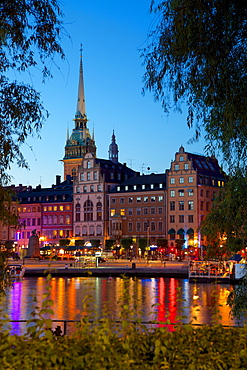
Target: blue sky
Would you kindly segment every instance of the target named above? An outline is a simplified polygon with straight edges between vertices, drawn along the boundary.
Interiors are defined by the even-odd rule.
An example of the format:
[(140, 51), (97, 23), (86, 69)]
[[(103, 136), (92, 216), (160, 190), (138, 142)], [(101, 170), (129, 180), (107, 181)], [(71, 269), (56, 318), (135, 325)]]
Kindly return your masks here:
[(198, 143), (188, 145), (188, 141), (193, 135), (193, 130), (188, 129), (186, 123), (186, 111), (181, 114), (172, 112), (167, 116), (162, 110), (160, 103), (155, 102), (151, 93), (147, 92), (144, 97), (141, 92), (143, 85), (142, 79), (145, 72), (139, 50), (147, 46), (147, 35), (155, 22), (155, 15), (149, 13), (150, 0), (64, 0), (60, 5), (65, 15), (64, 20), (66, 30), (70, 38), (64, 37), (62, 43), (66, 56), (65, 62), (57, 61), (57, 66), (52, 65), (51, 69), (54, 77), (44, 84), (40, 84), (40, 74), (33, 73), (31, 82), (41, 94), (43, 102), (50, 115), (41, 132), (42, 139), (29, 138), (22, 150), (30, 166), (30, 170), (19, 169), (14, 165), (10, 173), (13, 177), (11, 183), (36, 186), (41, 183), (42, 187), (49, 187), (54, 183), (56, 175), (63, 175), (63, 166), (61, 160), (64, 155), (67, 127), (71, 131), (74, 126), (73, 120), (76, 108), (78, 87), (80, 44), (83, 43), (83, 58), (86, 110), (89, 121), (88, 126), (91, 133), (94, 126), (98, 157), (108, 159), (108, 150), (114, 128), (119, 151), (119, 162), (125, 162), (135, 170), (148, 174), (147, 167), (150, 167), (150, 172), (161, 173), (168, 168), (181, 144), (185, 147), (186, 151), (203, 154), (204, 142), (202, 138)]

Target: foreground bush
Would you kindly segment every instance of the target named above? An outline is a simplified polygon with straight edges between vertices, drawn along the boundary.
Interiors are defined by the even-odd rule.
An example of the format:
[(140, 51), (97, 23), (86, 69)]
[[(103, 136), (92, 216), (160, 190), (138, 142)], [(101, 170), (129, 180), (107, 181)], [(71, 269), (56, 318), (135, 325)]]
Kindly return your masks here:
[(52, 369), (66, 370), (87, 369), (98, 370), (112, 369), (116, 370), (139, 369), (169, 369), (182, 370), (193, 369), (200, 370), (247, 369), (246, 328), (233, 328), (225, 329), (221, 325), (205, 326), (196, 329), (189, 325), (179, 326), (171, 333), (165, 328), (159, 328), (152, 332), (137, 330), (134, 324), (125, 323), (114, 332), (108, 321), (104, 321), (90, 328), (88, 324), (82, 322), (81, 326), (72, 336), (56, 337), (49, 330), (45, 330), (40, 338), (40, 332), (21, 336), (13, 336), (3, 332), (0, 336), (0, 345), (1, 369), (21, 370)]

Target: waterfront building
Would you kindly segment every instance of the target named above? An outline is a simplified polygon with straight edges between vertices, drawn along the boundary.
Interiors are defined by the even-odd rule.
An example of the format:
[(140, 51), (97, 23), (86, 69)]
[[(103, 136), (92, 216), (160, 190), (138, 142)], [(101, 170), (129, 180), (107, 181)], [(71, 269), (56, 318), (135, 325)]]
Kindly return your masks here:
[(206, 157), (201, 155), (190, 153), (185, 151), (182, 145), (175, 154), (175, 158), (172, 162), (169, 170), (166, 171), (167, 181), (167, 217), (168, 243), (170, 252), (176, 250), (176, 239), (184, 240), (185, 250), (191, 254), (202, 256), (203, 250), (203, 246), (207, 240), (202, 240), (199, 228), (203, 220), (212, 208), (212, 203), (216, 195), (225, 184), (225, 175), (219, 165), (217, 160), (213, 157)]
[(17, 195), (18, 199), (19, 225), (16, 231), (16, 241), (18, 246), (18, 250), (28, 247), (28, 241), (32, 231), (36, 228), (36, 232), (39, 237), (41, 246), (45, 245), (58, 245), (61, 238), (72, 238), (73, 234), (73, 187), (71, 178), (67, 177), (66, 181), (61, 182), (61, 176), (56, 176), (56, 183), (50, 188), (42, 188), (40, 184), (36, 188), (28, 187), (23, 191), (19, 191)]
[(167, 234), (166, 225), (166, 173), (158, 174), (143, 175), (136, 177), (132, 177), (116, 186), (110, 191), (109, 204), (110, 230), (110, 237), (120, 243), (121, 238), (132, 238), (134, 246), (138, 248), (140, 239), (147, 238), (147, 247), (157, 244), (157, 239), (165, 238)]

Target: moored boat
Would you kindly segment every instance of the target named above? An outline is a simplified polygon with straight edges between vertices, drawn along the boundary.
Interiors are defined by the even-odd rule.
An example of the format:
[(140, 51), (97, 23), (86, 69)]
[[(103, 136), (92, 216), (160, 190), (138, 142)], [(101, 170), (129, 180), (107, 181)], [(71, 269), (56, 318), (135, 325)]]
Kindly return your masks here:
[(25, 268), (20, 264), (8, 264), (6, 268), (6, 273), (10, 278), (17, 279), (23, 278), (25, 272)]

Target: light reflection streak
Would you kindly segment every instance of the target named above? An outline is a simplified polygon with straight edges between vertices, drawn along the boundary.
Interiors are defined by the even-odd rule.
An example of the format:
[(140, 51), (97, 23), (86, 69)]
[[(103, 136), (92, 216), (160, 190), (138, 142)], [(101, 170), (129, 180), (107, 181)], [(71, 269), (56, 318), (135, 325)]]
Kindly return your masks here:
[[(127, 281), (121, 278), (111, 278), (113, 279), (87, 277), (89, 278), (52, 278), (50, 282), (51, 286), (51, 298), (54, 302), (53, 312), (52, 319), (63, 320), (79, 320), (85, 312), (81, 302), (88, 296), (88, 312), (94, 317), (101, 317), (108, 313), (109, 317), (115, 320), (119, 319), (121, 310), (119, 303), (125, 289), (129, 298), (129, 309), (133, 311), (136, 303), (139, 307), (136, 313), (143, 321), (147, 321), (155, 319), (162, 321), (169, 319), (173, 323), (177, 321), (178, 315), (182, 313), (187, 319), (183, 318), (182, 322), (191, 322), (204, 324), (212, 322), (210, 307), (217, 308), (222, 317), (221, 322), (224, 325), (233, 325), (234, 321), (229, 316), (229, 308), (226, 304), (226, 299), (232, 287), (226, 284), (218, 285), (189, 283), (187, 279), (164, 278), (140, 279), (130, 279)], [(6, 297), (7, 311), (11, 319), (30, 319), (30, 314), (34, 306), (32, 295), (36, 297), (39, 306), (41, 307), (43, 296), (47, 291), (47, 282), (45, 278), (24, 278), (23, 280), (15, 284), (13, 289), (10, 289)], [(20, 332), (19, 324), (15, 324), (12, 328)], [(192, 318), (196, 316), (197, 320)], [(179, 294), (178, 287), (181, 292)]]

